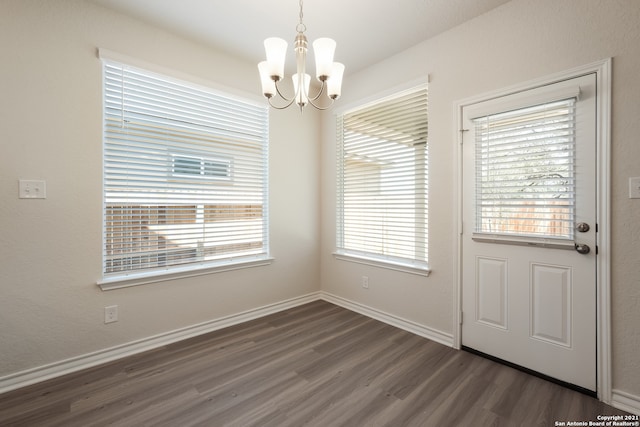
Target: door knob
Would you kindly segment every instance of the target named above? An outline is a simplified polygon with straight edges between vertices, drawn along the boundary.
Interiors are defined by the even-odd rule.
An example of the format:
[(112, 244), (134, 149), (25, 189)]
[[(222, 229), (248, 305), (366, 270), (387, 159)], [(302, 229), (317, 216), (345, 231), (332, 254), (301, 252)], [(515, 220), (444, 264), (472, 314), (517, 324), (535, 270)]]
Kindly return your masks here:
[(583, 232), (581, 233), (587, 232), (591, 229), (590, 228), (589, 224), (582, 222), (575, 225), (578, 232)]
[(590, 248), (588, 245), (584, 244), (577, 244), (576, 242), (575, 247), (574, 245), (576, 251), (581, 254), (587, 254), (590, 252)]

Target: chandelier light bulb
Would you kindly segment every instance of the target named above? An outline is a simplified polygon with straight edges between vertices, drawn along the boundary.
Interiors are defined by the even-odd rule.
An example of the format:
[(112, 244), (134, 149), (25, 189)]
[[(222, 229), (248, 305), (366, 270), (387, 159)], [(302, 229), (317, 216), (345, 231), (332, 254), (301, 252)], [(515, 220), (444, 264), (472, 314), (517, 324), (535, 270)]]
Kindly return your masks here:
[[(308, 102), (308, 96), (310, 84), (311, 79), (309, 74), (305, 74), (301, 76), (298, 72), (292, 76), (294, 91), (296, 94), (295, 101), (301, 108), (305, 106)], [(300, 82), (302, 79), (302, 87), (300, 87)]]
[(338, 98), (341, 94), (342, 80), (345, 68), (344, 64), (336, 62), (332, 63), (332, 69), (331, 74), (327, 82), (327, 92), (329, 97), (334, 100)]
[(276, 93), (275, 81), (271, 77), (269, 65), (267, 61), (263, 61), (258, 64), (259, 73), (261, 78), (262, 92), (265, 97), (270, 98)]
[[(268, 66), (268, 72), (270, 77), (275, 80), (281, 80), (284, 76), (284, 69), (286, 57), (286, 53), (288, 44), (285, 40), (276, 37), (272, 37), (264, 40), (265, 49)], [(273, 77), (277, 75), (277, 79)]]
[(313, 46), (316, 65), (316, 77), (321, 81), (326, 80), (331, 74), (336, 42), (329, 38), (319, 38), (313, 42)]

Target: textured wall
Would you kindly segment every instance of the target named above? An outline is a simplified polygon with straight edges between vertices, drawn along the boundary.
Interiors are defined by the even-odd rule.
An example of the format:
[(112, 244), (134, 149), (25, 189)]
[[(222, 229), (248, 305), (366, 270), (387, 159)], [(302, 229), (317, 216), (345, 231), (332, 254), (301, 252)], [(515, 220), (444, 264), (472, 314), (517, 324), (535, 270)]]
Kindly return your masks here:
[[(612, 207), (613, 388), (640, 396), (640, 254), (636, 246), (640, 238), (640, 200), (627, 199), (627, 177), (640, 175), (640, 120), (640, 83), (640, 3), (636, 0), (517, 0), (355, 75), (346, 76), (341, 106), (348, 106), (379, 92), (430, 74), (430, 258), (433, 274), (426, 278), (334, 260), (331, 254), (335, 246), (334, 125), (331, 114), (325, 114), (322, 128), (317, 127), (318, 116), (309, 110), (301, 119), (296, 110), (271, 114), (271, 238), (275, 263), (271, 266), (103, 292), (94, 283), (100, 278), (101, 202), (101, 117), (100, 64), (94, 49), (102, 47), (247, 93), (260, 93), (254, 65), (245, 63), (80, 0), (4, 0), (0, 2), (0, 95), (0, 263), (0, 377), (35, 367), (301, 295), (322, 288), (330, 292), (447, 333), (453, 332), (454, 202), (452, 196), (454, 151), (454, 101), (613, 56)], [(18, 178), (47, 179), (48, 199), (36, 201), (17, 200)], [(103, 306), (119, 304), (120, 322), (103, 325)], [(369, 275), (371, 288), (365, 292), (360, 286), (360, 275)], [(322, 152), (317, 147), (317, 134), (322, 135)]]
[[(640, 200), (627, 199), (627, 180), (629, 176), (640, 176), (640, 120), (640, 82), (640, 2), (633, 0), (514, 0), (488, 13), (345, 79), (342, 104), (348, 105), (429, 74), (430, 158), (429, 231), (431, 276), (426, 278), (335, 260), (331, 254), (335, 247), (335, 126), (333, 116), (323, 116), (322, 191), (322, 288), (329, 292), (447, 333), (453, 333), (454, 281), (455, 201), (453, 197), (455, 149), (454, 102), (463, 99), (608, 58), (613, 56), (612, 179), (612, 260), (613, 388), (640, 397), (640, 254), (637, 243), (640, 239)], [(369, 276), (369, 291), (360, 287), (361, 275)]]

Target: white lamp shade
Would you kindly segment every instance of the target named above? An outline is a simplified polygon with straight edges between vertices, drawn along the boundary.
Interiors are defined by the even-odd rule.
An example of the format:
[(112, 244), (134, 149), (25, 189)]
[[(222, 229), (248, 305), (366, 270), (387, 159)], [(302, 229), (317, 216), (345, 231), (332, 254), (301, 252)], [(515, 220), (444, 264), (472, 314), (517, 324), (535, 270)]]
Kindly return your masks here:
[(297, 73), (292, 76), (296, 101), (297, 105), (305, 105), (308, 101), (308, 97), (310, 82), (310, 74), (303, 74), (303, 86), (299, 91), (299, 85), (300, 75), (301, 74)]
[(275, 37), (264, 39), (264, 44), (266, 53), (266, 57), (268, 65), (268, 72), (270, 76), (278, 76), (278, 80), (284, 78), (284, 70), (287, 46), (287, 42), (283, 39)]
[(267, 61), (263, 61), (258, 64), (258, 70), (259, 70), (262, 87), (262, 91), (264, 95), (269, 98), (275, 94), (276, 92), (275, 82), (271, 77), (269, 73), (269, 65)]
[(344, 64), (336, 62), (332, 63), (332, 71), (330, 76), (327, 82), (327, 93), (329, 97), (333, 99), (337, 99), (341, 94), (341, 89), (343, 76), (345, 68)]
[(322, 80), (331, 75), (336, 42), (329, 38), (319, 38), (313, 42), (313, 46), (316, 65), (316, 77), (321, 80)]

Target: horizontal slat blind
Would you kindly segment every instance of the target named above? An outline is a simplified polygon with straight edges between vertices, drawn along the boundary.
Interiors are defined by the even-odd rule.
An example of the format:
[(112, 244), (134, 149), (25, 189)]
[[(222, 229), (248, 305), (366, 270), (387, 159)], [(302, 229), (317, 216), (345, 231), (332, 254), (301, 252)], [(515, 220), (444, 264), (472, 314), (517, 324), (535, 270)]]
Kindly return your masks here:
[(240, 259), (266, 257), (268, 252), (267, 165), (268, 112), (266, 108), (193, 85), (112, 61), (104, 61), (104, 276), (206, 264), (225, 263)]
[(427, 203), (427, 157), (428, 149), (427, 86), (422, 86), (354, 111), (338, 115), (338, 141), (337, 160), (338, 168), (337, 237), (338, 253), (409, 265), (426, 269), (428, 220)]
[(575, 153), (575, 98), (549, 103), (487, 116), (475, 119), (476, 167), (476, 233), (501, 234), (513, 236), (572, 239), (575, 204), (575, 184), (574, 175)]

